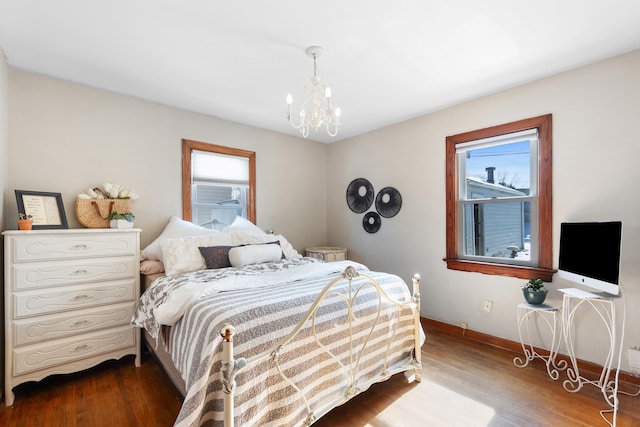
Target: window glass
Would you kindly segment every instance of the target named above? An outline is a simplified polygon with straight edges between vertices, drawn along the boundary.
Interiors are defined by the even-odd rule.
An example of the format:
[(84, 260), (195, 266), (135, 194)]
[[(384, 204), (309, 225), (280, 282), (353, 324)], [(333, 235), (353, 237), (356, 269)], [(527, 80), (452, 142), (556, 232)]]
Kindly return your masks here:
[[(460, 207), (461, 215), (459, 255), (464, 258), (473, 259), (487, 258), (492, 261), (525, 265), (535, 263), (537, 257), (531, 255), (531, 229), (536, 227), (537, 215), (532, 217), (531, 210), (536, 208), (535, 185), (532, 192), (531, 183), (536, 181), (537, 168), (532, 166), (532, 154), (537, 152), (537, 134), (535, 130), (502, 135), (489, 140), (471, 141), (457, 147), (458, 169), (465, 172), (460, 175)], [(533, 245), (537, 245), (537, 236), (534, 236)]]
[(247, 194), (249, 187), (249, 158), (203, 151), (195, 150), (192, 153), (192, 222), (203, 227), (220, 230), (230, 225), (236, 216), (247, 217)]

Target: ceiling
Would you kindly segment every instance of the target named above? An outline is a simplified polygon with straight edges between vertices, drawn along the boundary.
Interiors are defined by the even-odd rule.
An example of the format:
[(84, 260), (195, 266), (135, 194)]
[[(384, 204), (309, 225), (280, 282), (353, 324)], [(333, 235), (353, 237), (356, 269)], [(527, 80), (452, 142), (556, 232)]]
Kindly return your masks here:
[(325, 51), (318, 59), (318, 76), (332, 88), (334, 104), (342, 108), (342, 129), (335, 138), (312, 130), (308, 138), (327, 143), (347, 138), (544, 77), (640, 48), (640, 0), (537, 0), (533, 2), (506, 0), (398, 0), (392, 3), (387, 0), (326, 0), (314, 3), (297, 0), (249, 0), (227, 1), (201, 0), (93, 0), (0, 0), (0, 46), (11, 66), (277, 132), (299, 135), (286, 121), (286, 94), (292, 92), (295, 107), (313, 70), (313, 62), (304, 52), (309, 45), (321, 45)]

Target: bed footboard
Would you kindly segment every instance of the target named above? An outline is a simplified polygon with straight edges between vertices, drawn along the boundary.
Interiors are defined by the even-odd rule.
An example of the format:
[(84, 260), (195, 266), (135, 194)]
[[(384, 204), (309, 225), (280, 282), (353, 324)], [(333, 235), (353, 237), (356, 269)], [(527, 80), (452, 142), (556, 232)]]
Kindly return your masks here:
[[(419, 287), (420, 277), (417, 273), (412, 277), (413, 287), (413, 294), (408, 301), (397, 301), (390, 298), (376, 281), (368, 275), (357, 272), (353, 267), (348, 266), (342, 274), (333, 280), (324, 288), (310, 308), (289, 334), (268, 350), (249, 358), (235, 358), (233, 344), (235, 329), (231, 324), (226, 324), (221, 328), (222, 344), (222, 353), (221, 379), (224, 395), (224, 427), (234, 426), (234, 393), (236, 386), (235, 379), (237, 374), (246, 368), (267, 360), (274, 364), (278, 373), (295, 391), (305, 403), (307, 416), (305, 425), (310, 425), (327, 412), (369, 388), (373, 383), (383, 381), (396, 373), (404, 371), (410, 381), (421, 381), (422, 377), (421, 354), (422, 332), (420, 321), (420, 296)], [(310, 334), (320, 349), (338, 365), (344, 373), (346, 385), (341, 396), (323, 407), (312, 410), (309, 400), (305, 393), (287, 373), (280, 360), (281, 352), (305, 329), (312, 330)], [(334, 325), (347, 335), (348, 356), (339, 357), (323, 343), (316, 328), (316, 322), (322, 302), (328, 298), (338, 298), (342, 300), (346, 309), (345, 320)], [(383, 367), (378, 373), (362, 382), (358, 377), (363, 355), (367, 349), (375, 327), (382, 324), (381, 306), (383, 301), (392, 310), (397, 310), (395, 321), (387, 322), (384, 327), (389, 329), (391, 338), (383, 349)], [(389, 355), (397, 331), (401, 310), (411, 308), (413, 317), (412, 321), (414, 331), (411, 361), (400, 366), (390, 367)], [(363, 333), (362, 320), (354, 307), (355, 301), (365, 287), (375, 290), (378, 306), (367, 313), (368, 322)], [(336, 291), (336, 285), (344, 280), (348, 282), (347, 293)], [(364, 279), (364, 283), (354, 287), (352, 281), (358, 277)]]

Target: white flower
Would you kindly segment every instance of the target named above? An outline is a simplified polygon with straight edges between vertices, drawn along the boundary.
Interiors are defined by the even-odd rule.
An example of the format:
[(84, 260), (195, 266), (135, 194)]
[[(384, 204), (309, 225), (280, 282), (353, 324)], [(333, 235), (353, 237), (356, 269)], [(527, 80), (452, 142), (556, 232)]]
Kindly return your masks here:
[(78, 199), (126, 199), (135, 200), (139, 198), (139, 195), (133, 190), (129, 190), (118, 184), (108, 183), (104, 183), (102, 187), (89, 188), (85, 192), (78, 195)]
[(91, 188), (90, 188), (85, 191), (85, 192), (89, 197), (89, 198), (93, 199), (98, 198), (98, 194)]
[(118, 198), (120, 192), (122, 188), (120, 184), (105, 183), (103, 186), (104, 191), (108, 194), (110, 198)]

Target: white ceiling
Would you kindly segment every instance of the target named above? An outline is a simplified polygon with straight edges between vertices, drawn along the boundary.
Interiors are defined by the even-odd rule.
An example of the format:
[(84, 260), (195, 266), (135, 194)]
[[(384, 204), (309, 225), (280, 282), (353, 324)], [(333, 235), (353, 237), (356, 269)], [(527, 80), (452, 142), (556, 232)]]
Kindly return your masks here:
[(303, 53), (308, 46), (319, 45), (325, 49), (318, 61), (318, 76), (332, 88), (334, 103), (342, 108), (342, 129), (336, 138), (312, 131), (308, 138), (323, 142), (333, 142), (550, 75), (640, 48), (640, 0), (395, 0), (327, 0), (313, 2), (297, 0), (247, 0), (227, 1), (205, 0), (0, 0), (0, 44), (11, 66), (282, 133), (300, 135), (286, 123), (286, 93), (301, 99), (304, 85), (312, 73), (312, 60)]

